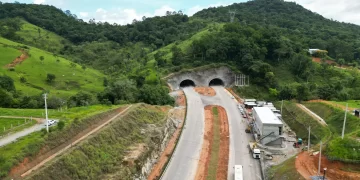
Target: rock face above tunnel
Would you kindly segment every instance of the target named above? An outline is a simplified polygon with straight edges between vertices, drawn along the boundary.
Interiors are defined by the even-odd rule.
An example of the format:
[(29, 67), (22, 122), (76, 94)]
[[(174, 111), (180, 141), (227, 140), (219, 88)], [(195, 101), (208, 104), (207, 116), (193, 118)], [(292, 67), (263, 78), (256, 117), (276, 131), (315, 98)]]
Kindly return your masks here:
[(167, 81), (173, 90), (176, 90), (180, 88), (180, 84), (186, 84), (183, 82), (190, 82), (186, 80), (188, 80), (192, 81), (195, 86), (209, 86), (209, 84), (212, 80), (216, 79), (215, 82), (217, 82), (219, 78), (222, 82), (224, 86), (229, 86), (234, 83), (235, 79), (234, 77), (235, 75), (228, 67), (224, 66), (221, 67), (208, 69), (200, 70), (196, 70), (196, 69), (192, 71), (180, 73), (176, 73), (166, 78)]

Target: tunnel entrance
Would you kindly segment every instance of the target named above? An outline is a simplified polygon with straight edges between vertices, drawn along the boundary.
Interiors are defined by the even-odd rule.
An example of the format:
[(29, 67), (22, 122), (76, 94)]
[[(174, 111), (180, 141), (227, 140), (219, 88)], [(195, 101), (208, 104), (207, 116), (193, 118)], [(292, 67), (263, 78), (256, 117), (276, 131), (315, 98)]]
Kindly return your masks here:
[(194, 81), (187, 79), (185, 80), (184, 80), (180, 83), (180, 87), (182, 88), (191, 86), (194, 87), (196, 86), (194, 82)]
[(216, 78), (214, 79), (209, 82), (209, 86), (224, 86), (224, 82), (220, 79), (218, 78)]

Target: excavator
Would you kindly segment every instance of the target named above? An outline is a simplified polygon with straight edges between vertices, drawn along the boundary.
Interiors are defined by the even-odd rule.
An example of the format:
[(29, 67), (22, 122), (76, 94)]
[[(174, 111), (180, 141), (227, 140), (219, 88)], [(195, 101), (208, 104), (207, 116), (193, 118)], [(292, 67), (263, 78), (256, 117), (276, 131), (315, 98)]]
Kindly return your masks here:
[(256, 159), (260, 159), (260, 155), (261, 155), (260, 149), (257, 148), (257, 146), (258, 142), (259, 142), (263, 139), (275, 133), (273, 132), (272, 132), (267, 135), (260, 138), (255, 142), (251, 142), (249, 143), (249, 147), (253, 154), (253, 158)]

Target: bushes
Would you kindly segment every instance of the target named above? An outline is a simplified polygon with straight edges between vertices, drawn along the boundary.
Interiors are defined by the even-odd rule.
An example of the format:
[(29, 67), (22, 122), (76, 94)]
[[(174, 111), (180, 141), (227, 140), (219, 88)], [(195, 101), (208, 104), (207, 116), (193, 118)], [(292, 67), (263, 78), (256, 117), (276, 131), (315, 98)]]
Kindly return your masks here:
[(340, 160), (346, 162), (360, 162), (360, 153), (359, 149), (360, 147), (360, 143), (356, 140), (345, 136), (342, 140), (341, 137), (332, 140), (328, 145), (326, 150), (327, 156), (331, 159), (336, 160)]

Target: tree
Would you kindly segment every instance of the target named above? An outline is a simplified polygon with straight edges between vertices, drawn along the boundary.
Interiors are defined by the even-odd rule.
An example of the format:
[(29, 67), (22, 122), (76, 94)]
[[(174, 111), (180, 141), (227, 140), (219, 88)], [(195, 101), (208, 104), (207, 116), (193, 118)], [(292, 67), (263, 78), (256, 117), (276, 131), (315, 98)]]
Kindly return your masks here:
[(103, 86), (106, 87), (108, 86), (108, 79), (105, 77), (104, 76), (103, 82)]
[(57, 77), (53, 74), (49, 73), (48, 72), (46, 81), (48, 84), (52, 84), (56, 78)]
[(45, 60), (44, 56), (40, 56), (39, 58), (42, 64), (43, 64), (44, 58)]
[(170, 97), (168, 93), (168, 89), (159, 85), (151, 85), (145, 84), (140, 90), (139, 96), (139, 100), (145, 103), (151, 104), (154, 105), (173, 105), (174, 103), (174, 99)]
[(338, 59), (337, 63), (340, 65), (341, 68), (342, 66), (343, 65), (345, 64), (345, 60), (343, 58), (339, 58), (341, 59)]
[(308, 86), (306, 84), (302, 84), (300, 85), (296, 88), (297, 96), (297, 100), (300, 102), (304, 100), (308, 100), (310, 94)]
[(11, 107), (13, 100), (13, 99), (10, 93), (7, 92), (1, 89), (0, 90), (0, 99), (1, 99), (0, 103), (0, 107), (2, 107), (6, 108)]
[(184, 55), (181, 49), (178, 47), (174, 45), (171, 49), (171, 51), (173, 55), (172, 60), (172, 64), (176, 66), (181, 65), (179, 64), (183, 63)]
[(95, 101), (95, 100), (92, 94), (91, 94), (87, 92), (81, 91), (75, 95), (70, 97), (68, 101), (68, 106), (72, 107), (75, 106), (85, 106), (93, 104)]
[(11, 77), (4, 75), (6, 76), (0, 76), (0, 90), (1, 88), (9, 92), (11, 91), (15, 91), (16, 90), (15, 87), (13, 79)]

